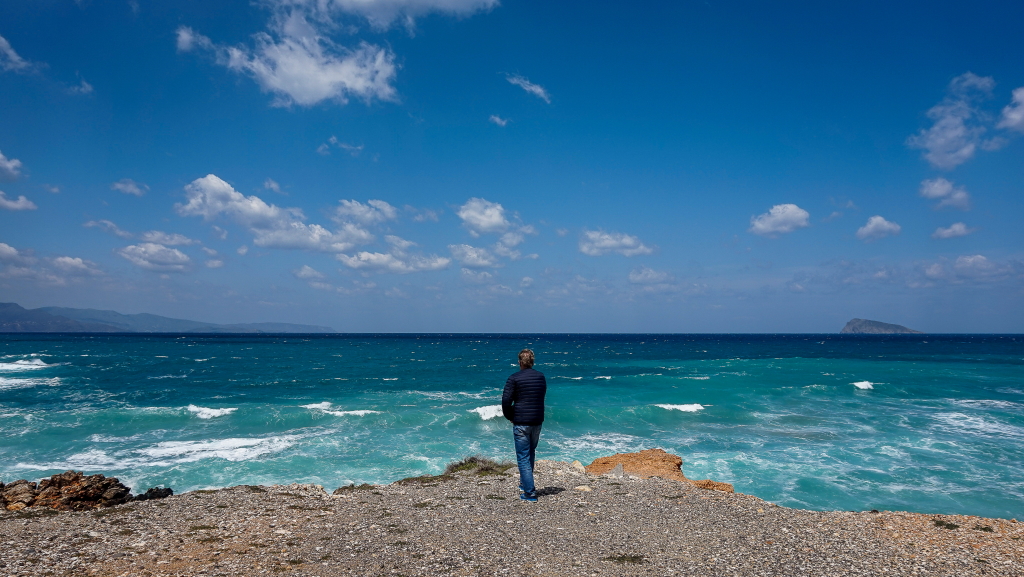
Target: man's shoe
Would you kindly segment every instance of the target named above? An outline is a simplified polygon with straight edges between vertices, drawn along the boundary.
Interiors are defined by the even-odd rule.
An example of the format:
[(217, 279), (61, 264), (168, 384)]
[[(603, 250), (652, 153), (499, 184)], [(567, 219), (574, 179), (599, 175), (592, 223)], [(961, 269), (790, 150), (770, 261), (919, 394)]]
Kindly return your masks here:
[(520, 499), (523, 501), (530, 502), (534, 502), (532, 503), (538, 502), (538, 500), (536, 496), (531, 496), (524, 493), (520, 495)]

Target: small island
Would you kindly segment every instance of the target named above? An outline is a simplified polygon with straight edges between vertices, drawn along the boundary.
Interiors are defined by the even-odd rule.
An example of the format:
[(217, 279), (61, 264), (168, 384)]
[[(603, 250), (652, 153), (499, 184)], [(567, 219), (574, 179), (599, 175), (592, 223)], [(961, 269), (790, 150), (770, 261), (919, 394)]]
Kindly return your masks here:
[(899, 325), (864, 319), (854, 318), (847, 323), (840, 332), (840, 334), (924, 334), (924, 333)]

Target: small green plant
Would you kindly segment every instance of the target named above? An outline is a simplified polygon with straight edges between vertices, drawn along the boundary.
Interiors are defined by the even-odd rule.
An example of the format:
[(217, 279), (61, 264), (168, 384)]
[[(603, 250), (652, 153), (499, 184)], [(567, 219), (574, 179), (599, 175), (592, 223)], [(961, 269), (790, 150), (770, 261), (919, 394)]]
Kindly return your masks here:
[(486, 457), (476, 455), (466, 457), (460, 460), (449, 463), (444, 471), (444, 475), (450, 475), (460, 472), (471, 472), (477, 475), (485, 476), (492, 475), (501, 475), (514, 466), (512, 462), (498, 462)]
[(245, 486), (250, 492), (255, 493), (263, 493), (267, 492), (266, 489), (261, 486), (257, 485), (247, 485)]
[(425, 501), (423, 502), (417, 503), (413, 505), (412, 506), (416, 508), (425, 508), (430, 506), (430, 502), (429, 501)]
[(640, 564), (644, 562), (644, 555), (631, 555), (621, 554), (623, 555), (611, 556), (604, 558), (605, 560), (614, 562), (618, 564)]
[(14, 518), (21, 519), (31, 519), (58, 515), (60, 512), (54, 509), (46, 508), (34, 508), (31, 510), (26, 510), (24, 509), (19, 511), (14, 514)]
[(376, 487), (370, 484), (365, 483), (358, 485), (353, 484), (348, 485), (339, 487), (332, 493), (335, 495), (339, 495), (351, 492), (373, 489)]
[(286, 563), (293, 565), (298, 565), (304, 563), (304, 561), (303, 560), (295, 559), (291, 559), (286, 561), (288, 562)]
[(948, 522), (941, 519), (936, 518), (933, 522), (936, 527), (943, 528), (950, 530), (954, 530), (959, 528), (960, 526), (954, 523)]

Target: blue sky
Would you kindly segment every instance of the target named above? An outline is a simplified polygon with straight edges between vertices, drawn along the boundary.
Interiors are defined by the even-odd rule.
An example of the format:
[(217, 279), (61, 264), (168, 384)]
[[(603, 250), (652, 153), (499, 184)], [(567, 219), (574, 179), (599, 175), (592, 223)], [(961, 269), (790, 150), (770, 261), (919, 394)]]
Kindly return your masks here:
[(925, 2), (715, 2), (565, 3), (480, 0), (282, 0), (178, 2), (58, 0), (0, 4), (0, 301), (145, 312), (216, 322), (273, 321), (324, 324), (343, 331), (834, 332), (855, 316), (940, 332), (1024, 332), (1024, 234), (1020, 225), (1024, 187), (1024, 4)]

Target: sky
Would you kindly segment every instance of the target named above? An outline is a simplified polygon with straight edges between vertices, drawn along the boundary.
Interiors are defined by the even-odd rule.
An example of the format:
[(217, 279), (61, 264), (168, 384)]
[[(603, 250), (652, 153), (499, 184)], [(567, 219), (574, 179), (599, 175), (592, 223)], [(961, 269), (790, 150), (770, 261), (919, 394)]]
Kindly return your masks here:
[(1024, 2), (788, 2), (692, 1), (631, 3), (470, 0), (287, 0), (150, 2), (146, 0), (16, 0), (0, 4), (0, 302), (151, 313), (210, 322), (285, 322), (326, 325), (343, 332), (837, 332), (851, 317), (879, 320), (931, 332), (1024, 332)]

